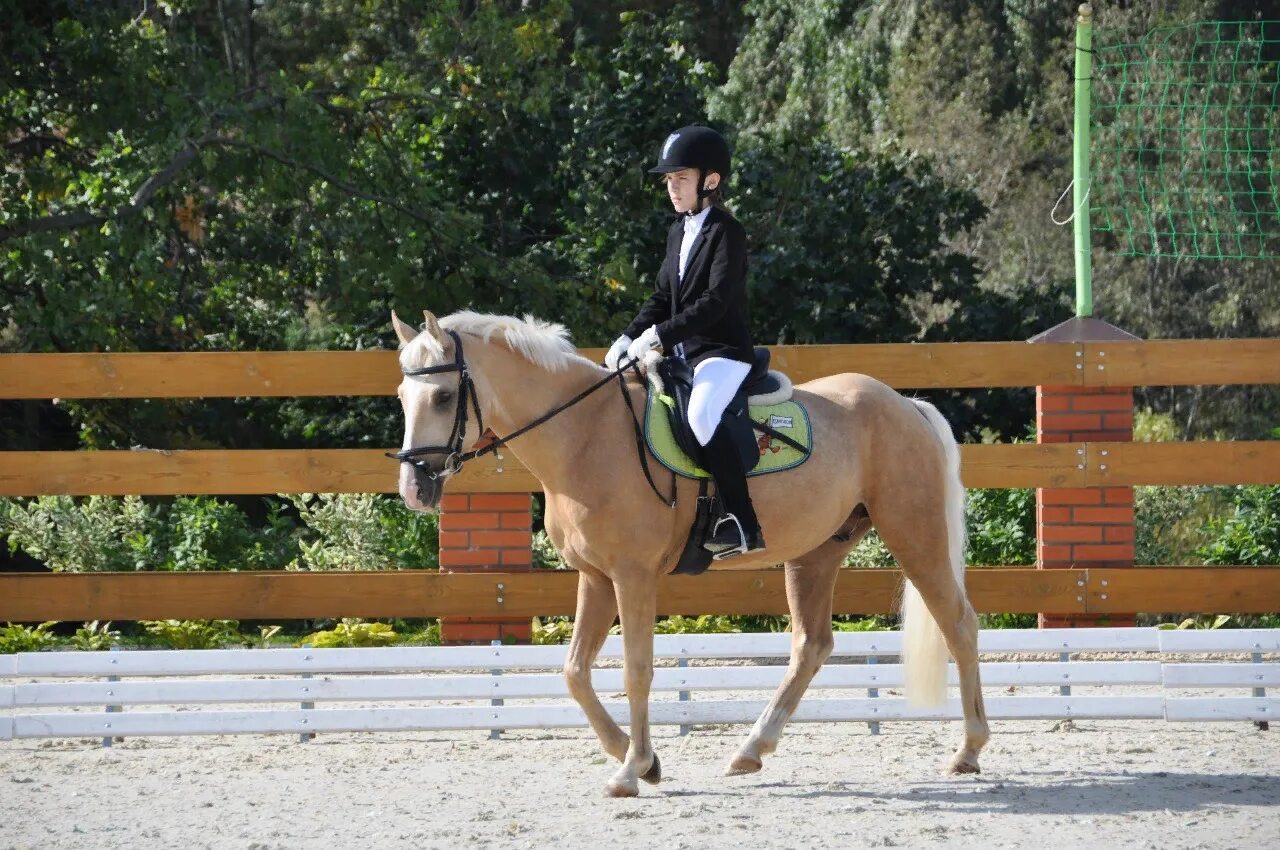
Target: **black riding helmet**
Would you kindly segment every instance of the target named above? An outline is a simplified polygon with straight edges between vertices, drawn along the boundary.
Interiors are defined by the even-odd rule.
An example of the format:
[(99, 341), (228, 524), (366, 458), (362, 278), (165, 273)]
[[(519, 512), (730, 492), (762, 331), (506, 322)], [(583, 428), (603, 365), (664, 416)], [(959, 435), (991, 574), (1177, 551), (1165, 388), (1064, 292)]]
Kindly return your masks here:
[(708, 197), (716, 190), (703, 189), (703, 182), (707, 174), (714, 171), (721, 176), (721, 186), (728, 179), (731, 169), (731, 153), (728, 144), (721, 134), (709, 127), (692, 125), (677, 129), (667, 137), (661, 149), (657, 165), (649, 170), (650, 173), (664, 174), (692, 168), (699, 171), (698, 185), (700, 198)]

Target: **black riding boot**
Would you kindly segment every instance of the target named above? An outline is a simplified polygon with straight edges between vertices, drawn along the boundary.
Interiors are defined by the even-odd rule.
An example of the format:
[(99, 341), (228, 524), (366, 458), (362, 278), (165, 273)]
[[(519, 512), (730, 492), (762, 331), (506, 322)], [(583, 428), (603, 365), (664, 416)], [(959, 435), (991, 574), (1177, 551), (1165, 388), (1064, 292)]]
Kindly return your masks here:
[(765, 548), (765, 542), (749, 494), (741, 458), (722, 424), (704, 449), (704, 458), (708, 469), (716, 483), (718, 496), (725, 514), (717, 522), (713, 534), (704, 545), (718, 560)]

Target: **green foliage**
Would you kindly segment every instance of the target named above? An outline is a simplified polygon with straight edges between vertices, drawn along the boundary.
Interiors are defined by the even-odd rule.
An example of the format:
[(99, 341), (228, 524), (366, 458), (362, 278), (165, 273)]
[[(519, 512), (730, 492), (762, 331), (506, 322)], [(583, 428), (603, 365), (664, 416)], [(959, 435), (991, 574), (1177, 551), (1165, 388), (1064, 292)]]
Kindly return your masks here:
[(1187, 565), (1204, 563), (1199, 550), (1210, 540), (1205, 525), (1213, 514), (1223, 509), (1225, 488), (1202, 486), (1189, 487), (1134, 487), (1135, 509), (1135, 562), (1142, 565)]
[(52, 631), (55, 621), (48, 621), (33, 627), (10, 623), (0, 628), (0, 654), (38, 651), (53, 646), (58, 640)]
[(1207, 517), (1205, 527), (1211, 539), (1196, 551), (1207, 564), (1270, 565), (1280, 563), (1280, 485), (1244, 485), (1226, 488), (1227, 496), (1226, 513)]
[(82, 624), (71, 639), (71, 645), (76, 649), (84, 651), (101, 651), (110, 649), (120, 640), (120, 632), (111, 628), (111, 622), (101, 622), (96, 620)]
[(870, 632), (891, 630), (895, 627), (880, 617), (868, 617), (850, 620), (834, 620), (832, 624), (833, 631), (844, 632)]
[(293, 546), (291, 524), (281, 515), (278, 505), (270, 504), (265, 524), (256, 528), (236, 504), (211, 497), (179, 497), (167, 503), (151, 504), (134, 495), (122, 498), (94, 496), (82, 500), (66, 496), (47, 496), (28, 500), (3, 500), (0, 504), (0, 534), (7, 537), (11, 551), (23, 550), (56, 572), (95, 572), (144, 570), (193, 571), (284, 568)]
[(1037, 627), (1037, 615), (1032, 613), (996, 613), (992, 614), (978, 614), (979, 628), (984, 629), (1032, 629)]
[(884, 568), (896, 566), (896, 562), (893, 556), (877, 533), (871, 530), (845, 558), (844, 566), (856, 568)]
[(542, 569), (563, 570), (568, 568), (551, 542), (549, 537), (545, 531), (537, 531), (532, 536), (532, 565), (534, 569)]
[(1035, 514), (1035, 490), (1009, 488), (1005, 489), (973, 489), (967, 491), (968, 563), (972, 565), (993, 566), (1029, 565), (1035, 563), (1036, 547)]
[[(673, 615), (656, 620), (654, 634), (704, 634), (737, 633), (743, 630), (730, 617), (717, 615), (703, 615), (692, 617), (681, 615)], [(615, 627), (613, 633), (620, 633), (620, 627)]]
[(55, 572), (101, 572), (146, 569), (153, 561), (153, 537), (157, 523), (157, 511), (135, 495), (121, 498), (94, 496), (80, 500), (67, 496), (43, 496), (28, 500), (0, 499), (0, 535), (6, 538), (11, 551), (22, 551), (42, 562)]
[(170, 619), (157, 621), (140, 621), (146, 632), (167, 648), (178, 650), (195, 649), (212, 649), (243, 642), (239, 630), (239, 622), (235, 620), (182, 620)]
[(353, 618), (343, 618), (333, 629), (314, 632), (298, 641), (298, 645), (309, 645), (317, 648), (389, 646), (398, 643), (400, 638), (392, 626), (386, 623), (368, 622)]
[(538, 618), (534, 617), (533, 622), (532, 643), (536, 645), (558, 645), (568, 643), (572, 636), (574, 624), (572, 618), (560, 617), (554, 617)]
[(438, 516), (410, 511), (399, 498), (372, 494), (281, 494), (296, 509), (308, 533), (299, 539), (301, 558), (290, 565), (291, 569), (319, 571), (346, 570), (438, 569)]
[(1177, 623), (1161, 623), (1156, 627), (1163, 630), (1198, 630), (1207, 629), (1216, 630), (1230, 625), (1233, 619), (1231, 615), (1198, 615), (1184, 619)]

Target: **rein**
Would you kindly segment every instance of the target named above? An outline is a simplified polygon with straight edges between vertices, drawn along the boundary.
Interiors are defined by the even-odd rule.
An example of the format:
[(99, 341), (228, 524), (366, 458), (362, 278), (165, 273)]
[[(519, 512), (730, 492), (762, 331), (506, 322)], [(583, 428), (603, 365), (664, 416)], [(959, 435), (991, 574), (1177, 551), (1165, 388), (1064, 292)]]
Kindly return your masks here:
[[(387, 457), (410, 464), (433, 480), (456, 473), (461, 470), (464, 463), (489, 453), (494, 453), (509, 442), (541, 425), (585, 399), (607, 383), (616, 378), (632, 418), (637, 438), (637, 453), (648, 484), (659, 499), (673, 509), (676, 504), (675, 478), (673, 474), (671, 498), (664, 497), (655, 486), (644, 449), (643, 432), (625, 385), (623, 373), (630, 368), (640, 375), (636, 361), (630, 360), (570, 399), (509, 434), (495, 439), (480, 449), (463, 451), (467, 421), (468, 400), (475, 413), (481, 435), (485, 431), (475, 386), (464, 359), (461, 337), (450, 329), (449, 334), (455, 345), (454, 363), (413, 369), (401, 369), (403, 375), (410, 377), (458, 371), (460, 376), (454, 424), (448, 444), (440, 446), (413, 447), (396, 452), (384, 452)], [(442, 454), (446, 455), (443, 467), (437, 471), (429, 468), (423, 456)]]

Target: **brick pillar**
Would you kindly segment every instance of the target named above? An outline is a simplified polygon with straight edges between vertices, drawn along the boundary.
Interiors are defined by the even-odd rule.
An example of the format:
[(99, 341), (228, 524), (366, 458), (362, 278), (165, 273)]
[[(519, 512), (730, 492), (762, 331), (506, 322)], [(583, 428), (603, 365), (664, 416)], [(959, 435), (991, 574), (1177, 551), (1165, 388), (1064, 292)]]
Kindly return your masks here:
[[(532, 570), (531, 496), (527, 493), (445, 495), (441, 502), (439, 545), (440, 569), (445, 572), (526, 572)], [(458, 617), (442, 619), (442, 639), (445, 644), (488, 644), (494, 640), (530, 642), (532, 638), (532, 618), (506, 618), (482, 615), (475, 617)]]
[[(1106, 567), (1133, 567), (1135, 559), (1135, 517), (1132, 487), (1096, 487), (1092, 488), (1038, 488), (1036, 501), (1037, 559), (1038, 569)], [(1131, 442), (1133, 418), (1133, 388), (1088, 388), (1076, 386), (1038, 386), (1036, 395), (1037, 443)], [(1098, 320), (1076, 318), (1034, 338), (1031, 342), (1104, 342), (1137, 338)], [(1041, 613), (1038, 618), (1040, 628), (1088, 626), (1128, 626), (1136, 623), (1132, 614), (1092, 615)]]

